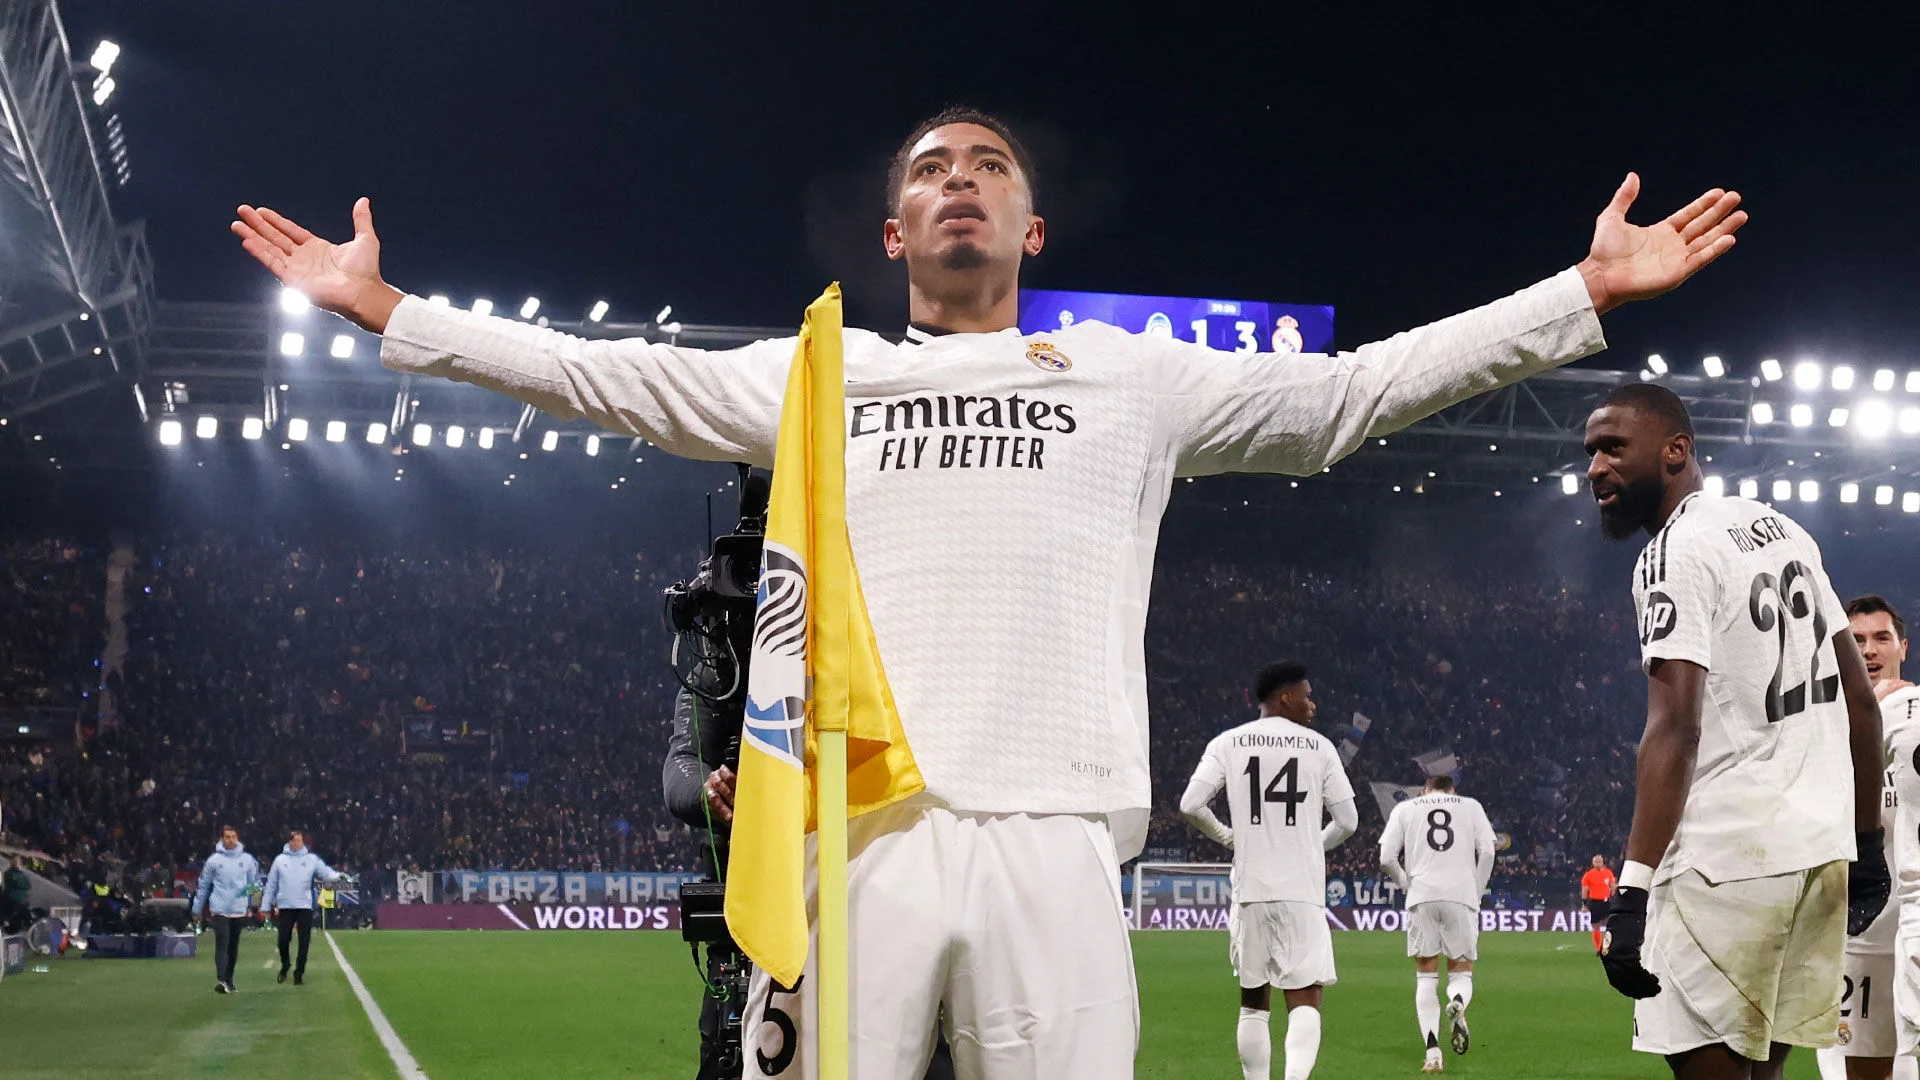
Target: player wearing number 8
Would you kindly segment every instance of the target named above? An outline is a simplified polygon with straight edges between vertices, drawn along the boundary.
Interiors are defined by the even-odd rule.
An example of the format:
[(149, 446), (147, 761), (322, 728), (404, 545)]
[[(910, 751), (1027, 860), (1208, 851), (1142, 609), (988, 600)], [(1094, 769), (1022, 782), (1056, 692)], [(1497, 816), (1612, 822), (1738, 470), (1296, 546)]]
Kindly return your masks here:
[(1602, 960), (1610, 983), (1636, 1001), (1634, 1047), (1664, 1055), (1678, 1078), (1780, 1077), (1790, 1046), (1827, 1047), (1837, 1041), (1845, 935), (1863, 931), (1886, 903), (1889, 884), (1880, 825), (1883, 754), (1880, 714), (1865, 664), (1811, 537), (1786, 515), (1753, 500), (1707, 495), (1693, 451), (1693, 425), (1680, 398), (1657, 384), (1630, 384), (1612, 391), (1586, 423), (1588, 472), (1607, 536), (1652, 535), (1634, 570), (1633, 589), (1649, 691), (1648, 717), (1638, 756), (1635, 809), (1624, 865), (1610, 909)]
[[(1321, 988), (1336, 981), (1331, 935), (1325, 914), (1325, 852), (1351, 836), (1358, 822), (1353, 790), (1332, 742), (1309, 728), (1317, 710), (1304, 664), (1284, 663), (1268, 666), (1257, 675), (1254, 690), (1261, 709), (1259, 718), (1224, 732), (1209, 743), (1181, 801), (1181, 811), (1202, 833), (1233, 850), (1230, 956), (1241, 988), (1241, 1006), (1236, 1038), (1245, 1080), (1268, 1080), (1271, 1054), (1270, 1017), (1272, 987), (1281, 988), (1288, 1011), (1284, 1067), (1285, 1080), (1307, 1080), (1319, 1051)], [(1208, 805), (1225, 787), (1233, 829), (1220, 822)]]
[(1448, 971), (1446, 1013), (1450, 1021), (1449, 1040), (1456, 1054), (1465, 1054), (1470, 1040), (1466, 1012), (1473, 995), (1480, 901), (1494, 865), (1494, 831), (1479, 801), (1456, 793), (1454, 779), (1445, 775), (1428, 778), (1422, 795), (1395, 805), (1380, 839), (1380, 866), (1407, 894), (1408, 954), (1416, 963), (1416, 1016), (1422, 1033), (1426, 1072), (1441, 1072), (1439, 977), (1439, 960), (1445, 957)]

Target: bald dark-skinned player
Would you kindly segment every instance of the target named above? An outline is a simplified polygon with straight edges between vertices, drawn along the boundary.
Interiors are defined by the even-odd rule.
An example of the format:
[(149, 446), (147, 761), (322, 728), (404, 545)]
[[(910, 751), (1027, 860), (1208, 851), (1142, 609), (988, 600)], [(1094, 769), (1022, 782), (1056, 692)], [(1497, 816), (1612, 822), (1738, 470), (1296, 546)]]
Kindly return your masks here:
[(1753, 500), (1708, 495), (1695, 454), (1692, 422), (1681, 400), (1664, 387), (1641, 382), (1613, 390), (1586, 423), (1588, 474), (1607, 537), (1651, 536), (1634, 570), (1633, 589), (1649, 691), (1647, 723), (1638, 753), (1636, 799), (1624, 864), (1609, 912), (1602, 962), (1612, 986), (1636, 1000), (1634, 1048), (1664, 1055), (1679, 1080), (1778, 1080), (1791, 1046), (1828, 1047), (1836, 1041), (1845, 935), (1864, 930), (1887, 902), (1890, 884), (1881, 836), (1882, 740), (1880, 714), (1867, 669), (1813, 539), (1785, 514)]

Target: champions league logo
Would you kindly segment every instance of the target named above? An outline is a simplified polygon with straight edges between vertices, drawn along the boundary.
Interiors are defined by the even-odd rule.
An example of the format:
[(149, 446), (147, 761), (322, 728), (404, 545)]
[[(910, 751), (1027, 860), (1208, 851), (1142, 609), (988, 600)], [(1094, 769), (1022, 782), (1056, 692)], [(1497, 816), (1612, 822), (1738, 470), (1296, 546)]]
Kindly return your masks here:
[(770, 539), (764, 542), (762, 568), (756, 601), (756, 616), (748, 689), (744, 710), (743, 738), (766, 753), (800, 769), (806, 697), (807, 571), (795, 553)]

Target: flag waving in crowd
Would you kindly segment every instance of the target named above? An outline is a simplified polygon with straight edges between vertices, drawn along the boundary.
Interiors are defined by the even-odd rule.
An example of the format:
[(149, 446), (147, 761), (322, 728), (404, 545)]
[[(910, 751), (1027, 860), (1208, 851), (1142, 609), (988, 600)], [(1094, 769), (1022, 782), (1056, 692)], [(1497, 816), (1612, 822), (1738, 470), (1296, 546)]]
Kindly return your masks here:
[[(836, 283), (808, 308), (788, 380), (778, 435), (751, 658), (726, 903), (727, 925), (743, 951), (782, 985), (793, 986), (800, 977), (809, 947), (805, 895), (805, 834), (820, 820), (823, 857), (838, 833), (844, 898), (845, 820), (914, 794), (925, 787), (909, 750), (884, 672), (849, 544), (845, 517), (844, 400), (841, 291)], [(822, 732), (845, 735), (843, 813), (834, 806), (830, 764), (820, 752)], [(823, 860), (822, 897), (829, 889)]]

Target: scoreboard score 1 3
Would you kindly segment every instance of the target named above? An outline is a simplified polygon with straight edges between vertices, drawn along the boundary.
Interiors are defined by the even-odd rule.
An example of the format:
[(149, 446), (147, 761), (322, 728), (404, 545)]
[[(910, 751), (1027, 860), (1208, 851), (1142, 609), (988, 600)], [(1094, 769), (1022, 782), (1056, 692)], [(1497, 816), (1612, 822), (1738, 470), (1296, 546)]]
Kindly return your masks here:
[(1333, 349), (1334, 309), (1331, 305), (1302, 305), (1265, 302), (1022, 289), (1020, 297), (1019, 329), (1023, 335), (1064, 329), (1078, 321), (1095, 320), (1129, 331), (1194, 342), (1216, 350), (1230, 352), (1326, 353)]

